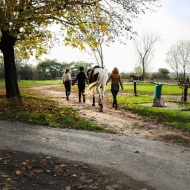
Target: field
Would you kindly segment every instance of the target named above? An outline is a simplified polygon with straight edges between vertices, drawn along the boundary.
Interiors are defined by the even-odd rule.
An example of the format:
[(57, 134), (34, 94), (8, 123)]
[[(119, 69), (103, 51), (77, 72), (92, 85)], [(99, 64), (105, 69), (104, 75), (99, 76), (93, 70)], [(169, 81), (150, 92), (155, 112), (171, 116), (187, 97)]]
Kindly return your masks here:
[[(60, 80), (56, 80), (52, 81), (19, 81), (19, 87), (22, 95), (22, 99), (7, 100), (5, 97), (4, 81), (0, 81), (0, 119), (7, 120), (15, 121), (19, 121), (38, 124), (42, 125), (46, 125), (54, 127), (60, 127), (69, 128), (90, 130), (97, 131), (103, 131), (103, 128), (91, 122), (80, 117), (73, 109), (66, 106), (60, 106), (55, 102), (46, 98), (36, 91), (32, 90), (32, 87), (39, 86), (48, 85), (52, 85), (53, 90), (63, 91), (63, 86), (59, 85), (54, 87), (53, 85), (61, 84), (63, 82)], [(186, 131), (190, 131), (190, 114), (184, 111), (190, 111), (190, 105), (188, 100), (183, 107), (183, 111), (179, 110), (169, 110), (159, 109), (155, 107), (149, 107), (141, 106), (142, 103), (152, 102), (154, 92), (155, 84), (151, 84), (137, 83), (137, 96), (134, 95), (134, 88), (133, 84), (124, 84), (124, 90), (119, 92), (118, 101), (123, 109), (130, 110), (135, 113), (146, 116), (164, 123), (172, 127), (178, 128)], [(179, 86), (169, 85), (164, 85), (162, 87), (162, 95), (176, 96), (181, 97), (182, 90)], [(180, 99), (174, 99), (166, 98), (165, 101), (180, 103)], [(72, 92), (77, 92), (77, 87), (76, 85), (72, 88)], [(107, 90), (109, 93), (110, 84), (107, 84)], [(110, 97), (108, 101), (113, 101)], [(70, 110), (67, 113), (66, 110)]]

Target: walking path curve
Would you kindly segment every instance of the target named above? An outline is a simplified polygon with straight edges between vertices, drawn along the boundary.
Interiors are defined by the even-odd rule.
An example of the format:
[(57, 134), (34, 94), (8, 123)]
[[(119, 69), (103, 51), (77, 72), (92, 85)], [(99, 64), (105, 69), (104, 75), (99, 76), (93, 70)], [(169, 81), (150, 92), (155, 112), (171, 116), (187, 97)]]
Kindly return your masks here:
[(13, 123), (5, 121), (0, 121), (0, 149), (15, 150), (31, 153), (41, 153), (71, 160), (84, 162), (117, 169), (136, 180), (146, 182), (146, 184), (158, 190), (190, 190), (190, 148), (176, 145), (176, 144), (159, 141), (164, 134), (175, 135), (179, 135), (189, 140), (189, 133), (182, 132), (176, 129), (169, 128), (160, 123), (148, 120), (143, 117), (121, 109), (117, 110), (112, 109), (110, 104), (105, 103), (104, 113), (100, 113), (97, 107), (92, 107), (90, 98), (85, 104), (77, 102), (77, 95), (72, 93), (69, 101), (66, 100), (62, 92), (57, 92), (46, 88), (40, 90), (44, 95), (57, 101), (61, 104), (72, 106), (80, 115), (97, 123), (106, 128), (112, 129), (116, 134), (97, 133), (93, 132), (65, 129), (59, 129), (19, 123)]
[(170, 145), (162, 142), (150, 140), (142, 138), (123, 136), (116, 134), (110, 134), (64, 129), (51, 128), (19, 123), (13, 123), (5, 121), (0, 121), (0, 132), (1, 136), (0, 141), (0, 149), (15, 150), (31, 153), (43, 153), (47, 155), (51, 155), (75, 161), (82, 161), (91, 164), (96, 164), (115, 168), (123, 172), (127, 175), (137, 180), (146, 182), (150, 186), (158, 190), (190, 190), (190, 148), (176, 145)]

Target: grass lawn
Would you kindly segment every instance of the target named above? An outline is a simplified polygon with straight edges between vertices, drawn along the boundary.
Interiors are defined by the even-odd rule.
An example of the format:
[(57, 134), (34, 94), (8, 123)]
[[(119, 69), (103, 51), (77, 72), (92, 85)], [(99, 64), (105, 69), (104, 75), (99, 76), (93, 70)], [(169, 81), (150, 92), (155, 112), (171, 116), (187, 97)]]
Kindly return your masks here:
[(0, 95), (0, 120), (17, 121), (42, 125), (53, 127), (64, 128), (68, 128), (85, 130), (94, 131), (103, 131), (105, 130), (101, 127), (89, 121), (82, 118), (77, 114), (75, 110), (70, 107), (64, 106), (59, 106), (57, 102), (51, 100), (38, 97), (36, 97), (29, 95), (23, 95), (21, 99), (7, 100), (4, 96)]
[[(18, 83), (19, 88), (29, 88), (37, 86), (48, 85), (53, 85), (62, 84), (62, 81), (60, 80), (45, 80), (41, 81), (35, 80), (36, 81), (32, 80), (20, 80)], [(0, 80), (0, 88), (5, 88), (5, 82), (2, 80)]]
[[(89, 130), (96, 131), (104, 131), (103, 128), (91, 122), (80, 117), (72, 108), (64, 106), (60, 106), (55, 102), (39, 96), (37, 93), (28, 88), (32, 87), (44, 85), (49, 85), (62, 84), (62, 80), (57, 80), (53, 81), (19, 81), (19, 87), (22, 95), (22, 99), (9, 100), (5, 98), (5, 93), (4, 82), (0, 81), (0, 120), (18, 121), (37, 124), (63, 128), (68, 128)], [(172, 127), (179, 128), (183, 130), (190, 131), (190, 114), (185, 113), (181, 111), (173, 110), (166, 110), (153, 107), (142, 106), (141, 104), (144, 103), (152, 102), (154, 92), (155, 84), (151, 84), (137, 83), (137, 92), (138, 96), (130, 95), (118, 96), (118, 102), (123, 108), (128, 109), (136, 113), (147, 116), (147, 117), (158, 120)], [(181, 89), (179, 86), (167, 85), (162, 85), (162, 94), (169, 95), (181, 95)], [(134, 84), (124, 84), (124, 90), (121, 92), (129, 93), (133, 93)], [(54, 89), (59, 91), (63, 91), (63, 85), (54, 87)], [(77, 92), (77, 84), (71, 88), (73, 92)], [(188, 102), (185, 109), (190, 111), (190, 105)], [(107, 90), (110, 90), (110, 84), (107, 85)], [(176, 102), (178, 100), (171, 100)]]
[[(168, 125), (168, 126), (178, 128), (186, 131), (190, 131), (190, 115), (189, 113), (185, 113), (179, 110), (176, 110), (162, 109), (155, 107), (143, 106), (140, 104), (147, 103), (151, 103), (153, 98), (151, 97), (153, 96), (142, 95), (136, 96), (132, 95), (129, 95), (125, 96), (118, 96), (118, 102), (120, 106), (126, 109), (130, 110), (135, 113), (146, 116), (152, 119), (155, 119)], [(190, 104), (188, 103), (187, 102), (186, 106), (187, 107), (183, 110), (190, 111)], [(110, 100), (111, 101), (112, 101), (111, 97)]]
[[(138, 83), (136, 84), (137, 94), (140, 95), (146, 95), (144, 94), (152, 95), (154, 94), (155, 84), (148, 84), (142, 83)], [(162, 84), (162, 94), (165, 95), (181, 95), (182, 93), (182, 89), (178, 86), (170, 85), (166, 84)], [(134, 93), (134, 84), (130, 84), (132, 83), (128, 84), (124, 84), (123, 86), (124, 88), (123, 92), (130, 93)], [(110, 84), (108, 84), (107, 87), (107, 89), (110, 89)]]
[[(70, 107), (66, 106), (59, 106), (57, 102), (50, 100), (39, 95), (37, 91), (34, 91), (28, 88), (37, 86), (48, 85), (62, 84), (62, 80), (48, 81), (31, 81), (25, 80), (27, 81), (21, 81), (18, 83), (22, 97), (21, 99), (16, 98), (14, 99), (7, 99), (5, 96), (6, 92), (4, 86), (4, 81), (0, 81), (0, 120), (17, 121), (48, 126), (54, 127), (65, 128), (79, 129), (83, 130), (96, 131), (104, 131), (104, 129), (96, 124), (81, 117), (77, 114), (75, 110)], [(63, 87), (58, 87), (62, 88), (63, 91)]]
[[(118, 96), (118, 102), (120, 106), (126, 109), (130, 110), (135, 113), (146, 116), (152, 119), (155, 119), (168, 125), (168, 126), (178, 128), (186, 131), (190, 131), (190, 115), (189, 113), (185, 113), (179, 110), (170, 110), (162, 109), (154, 107), (143, 106), (140, 104), (147, 103), (152, 103), (155, 88), (155, 84), (151, 84), (137, 83), (137, 96), (132, 95)], [(170, 85), (166, 84), (162, 84), (162, 89), (161, 94), (164, 95), (182, 95), (182, 89), (178, 86)], [(119, 92), (122, 92), (134, 94), (134, 84), (124, 84), (124, 90)], [(185, 107), (183, 107), (184, 112), (185, 111), (190, 111), (190, 103), (186, 101)], [(171, 102), (180, 103), (180, 101), (178, 100), (173, 100), (165, 99), (166, 102)], [(110, 89), (110, 84), (108, 84), (107, 89)], [(108, 100), (112, 101), (112, 97)]]

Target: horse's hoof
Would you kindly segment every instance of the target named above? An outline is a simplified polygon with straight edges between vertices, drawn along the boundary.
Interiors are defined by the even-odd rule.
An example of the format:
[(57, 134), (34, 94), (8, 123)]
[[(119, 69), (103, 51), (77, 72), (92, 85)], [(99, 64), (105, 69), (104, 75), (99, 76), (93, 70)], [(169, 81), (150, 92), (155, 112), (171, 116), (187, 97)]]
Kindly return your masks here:
[(100, 112), (103, 112), (103, 109), (100, 109)]
[(92, 104), (92, 106), (95, 106), (95, 104)]

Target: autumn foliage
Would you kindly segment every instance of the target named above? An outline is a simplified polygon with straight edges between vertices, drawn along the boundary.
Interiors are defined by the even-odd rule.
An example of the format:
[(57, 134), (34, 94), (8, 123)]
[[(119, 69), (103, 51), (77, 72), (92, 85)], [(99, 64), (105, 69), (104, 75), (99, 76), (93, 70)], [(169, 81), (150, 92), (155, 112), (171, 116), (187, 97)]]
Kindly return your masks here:
[(26, 59), (33, 55), (37, 57), (48, 52), (48, 49), (52, 47), (55, 42), (61, 43), (63, 45), (68, 45), (82, 49), (84, 49), (86, 44), (92, 47), (98, 47), (98, 42), (95, 37), (96, 31), (98, 31), (100, 35), (105, 37), (108, 40), (113, 40), (118, 36), (128, 37), (128, 35), (133, 33), (132, 21), (140, 14), (144, 13), (145, 9), (150, 9), (152, 5), (155, 5), (156, 0), (121, 0), (117, 1), (113, 0), (87, 0), (83, 1), (75, 0), (39, 0), (0, 0), (0, 13), (1, 17), (0, 22), (0, 26), (1, 30), (0, 35), (0, 49), (3, 53), (5, 69), (5, 75), (6, 93), (7, 97), (11, 97), (20, 96), (20, 93), (17, 82), (17, 77), (15, 63), (15, 52)]

